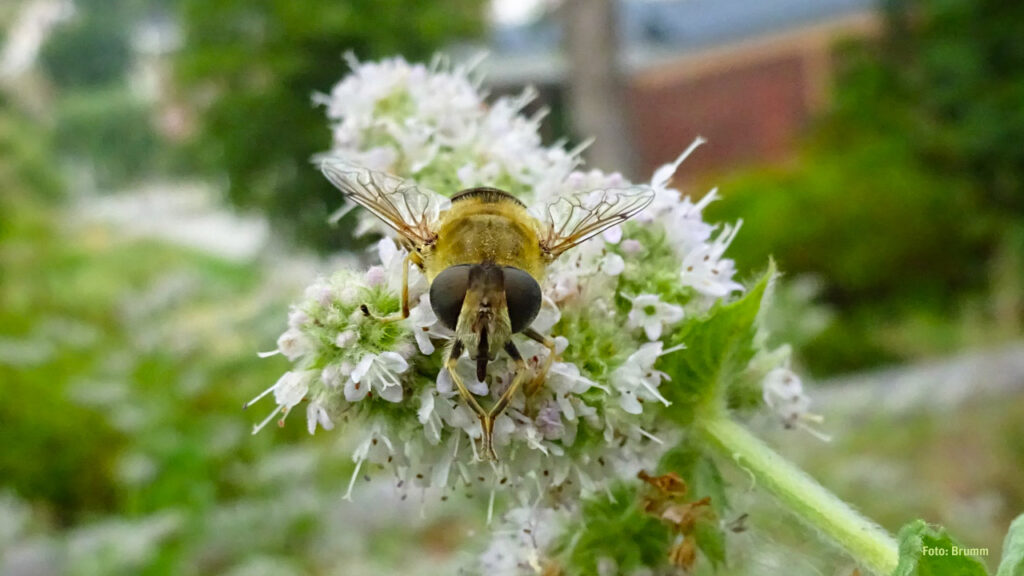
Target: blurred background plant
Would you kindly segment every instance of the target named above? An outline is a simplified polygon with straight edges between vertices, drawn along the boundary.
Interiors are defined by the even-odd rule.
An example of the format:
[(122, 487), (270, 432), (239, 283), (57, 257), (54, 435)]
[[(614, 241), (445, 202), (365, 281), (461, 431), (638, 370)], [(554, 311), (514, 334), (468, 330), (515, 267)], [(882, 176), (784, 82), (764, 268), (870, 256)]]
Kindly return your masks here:
[(256, 209), (273, 221), (278, 230), (299, 243), (327, 252), (347, 247), (353, 238), (326, 224), (328, 217), (338, 206), (336, 191), (310, 165), (310, 157), (330, 147), (330, 134), (325, 128), (323, 111), (311, 105), (313, 94), (326, 92), (341, 75), (341, 55), (349, 50), (365, 59), (400, 54), (422, 61), (449, 43), (482, 34), (484, 13), (482, 0), (446, 0), (439, 2), (358, 0), (332, 3), (304, 0), (292, 2), (227, 0), (211, 3), (204, 0), (182, 0), (181, 19), (184, 41), (176, 62), (182, 89), (197, 111), (200, 127), (192, 144), (199, 165), (226, 179), (227, 198), (237, 206)]
[[(315, 255), (359, 247), (325, 220), (341, 201), (307, 160), (328, 147), (331, 135), (311, 95), (326, 91), (346, 72), (340, 55), (350, 49), (363, 59), (396, 54), (419, 60), (443, 48), (460, 57), (486, 44), (495, 53), (484, 65), (498, 94), (533, 83), (554, 112), (550, 140), (592, 133), (574, 123), (557, 62), (538, 47), (558, 45), (557, 21), (572, 17), (571, 2), (257, 2), (170, 0), (9, 0), (0, 8), (0, 442), (0, 574), (287, 574), (452, 573), (482, 528), (480, 502), (423, 497), (402, 501), (387, 484), (354, 505), (340, 501), (351, 471), (349, 438), (307, 437), (298, 425), (252, 437), (240, 404), (273, 382), (286, 365), (279, 359), (256, 361), (255, 351), (272, 348), (288, 303), (331, 262)], [(713, 181), (722, 199), (710, 205), (708, 220), (745, 220), (730, 253), (748, 277), (772, 253), (786, 275), (777, 292), (772, 336), (795, 347), (797, 361), (830, 388), (821, 400), (837, 441), (825, 447), (759, 425), (793, 458), (890, 530), (912, 515), (944, 523), (968, 545), (991, 547), (993, 563), (1009, 516), (1024, 507), (1018, 478), (1024, 464), (1020, 362), (1004, 361), (1008, 385), (1001, 394), (970, 398), (975, 372), (962, 371), (960, 400), (942, 411), (853, 409), (841, 390), (859, 390), (863, 381), (838, 375), (897, 363), (906, 365), (1001, 346), (1019, 360), (1024, 306), (1024, 180), (1024, 12), (1011, 2), (908, 1), (852, 4), (872, 15), (868, 34), (827, 36), (833, 69), (823, 103), (793, 124), (793, 136), (767, 152), (710, 161), (685, 183), (692, 194)], [(740, 40), (698, 18), (683, 41), (673, 22), (716, 10), (709, 2), (625, 2), (615, 14), (624, 46), (642, 37), (651, 69), (621, 67), (629, 99), (637, 157), (622, 162), (638, 172), (668, 160), (700, 132), (711, 139), (704, 155), (735, 148), (699, 95), (714, 93), (727, 70), (649, 102), (641, 90), (680, 70), (701, 70), (695, 54), (729, 63), (726, 47)], [(840, 556), (807, 543), (802, 529), (772, 519), (771, 506), (752, 492), (734, 506), (750, 511), (752, 528), (736, 541), (729, 573), (821, 573), (841, 564)], [(742, 83), (727, 93), (747, 98), (727, 114), (786, 123), (774, 91), (745, 90)], [(821, 25), (822, 10), (794, 0), (766, 5), (772, 15), (818, 14), (790, 20)], [(706, 118), (708, 128), (679, 119), (685, 111)], [(882, 404), (901, 391), (883, 388)]]
[(1024, 54), (1018, 41), (1022, 7), (982, 2), (917, 2), (901, 0), (884, 3), (886, 24), (880, 39), (844, 42), (837, 50), (838, 70), (830, 108), (815, 121), (795, 157), (784, 164), (749, 167), (715, 180), (727, 192), (710, 213), (719, 218), (744, 218), (746, 229), (732, 249), (739, 263), (756, 266), (766, 248), (778, 257), (782, 269), (792, 274), (813, 273), (827, 278), (822, 299), (837, 312), (820, 337), (808, 341), (802, 355), (809, 369), (820, 375), (937, 355), (1020, 337), (1024, 310), (1024, 154), (1018, 143), (1024, 134)]

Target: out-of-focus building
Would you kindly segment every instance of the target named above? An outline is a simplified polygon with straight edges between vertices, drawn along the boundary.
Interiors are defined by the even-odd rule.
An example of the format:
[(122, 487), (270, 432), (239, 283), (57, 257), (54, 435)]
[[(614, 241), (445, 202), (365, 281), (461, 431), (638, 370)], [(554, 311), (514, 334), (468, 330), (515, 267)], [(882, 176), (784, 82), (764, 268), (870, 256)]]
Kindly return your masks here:
[[(699, 174), (755, 161), (784, 159), (792, 150), (797, 136), (814, 113), (827, 103), (830, 81), (834, 69), (833, 48), (838, 39), (876, 34), (881, 24), (874, 0), (621, 0), (619, 9), (620, 65), (628, 85), (628, 123), (632, 127), (640, 173), (650, 173), (653, 168), (672, 159), (700, 134), (711, 143), (687, 164), (687, 174)], [(497, 92), (513, 92), (527, 85), (536, 86), (546, 102), (557, 105), (563, 99), (567, 63), (560, 49), (561, 31), (557, 17), (552, 14), (529, 24), (497, 25), (490, 38), (490, 56), (483, 65), (488, 84)]]

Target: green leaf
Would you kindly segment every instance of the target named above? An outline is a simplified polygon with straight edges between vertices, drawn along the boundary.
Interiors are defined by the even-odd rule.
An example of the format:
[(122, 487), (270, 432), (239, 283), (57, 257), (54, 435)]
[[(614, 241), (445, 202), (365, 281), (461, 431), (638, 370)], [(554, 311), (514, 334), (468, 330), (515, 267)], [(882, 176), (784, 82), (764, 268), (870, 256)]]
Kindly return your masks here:
[(697, 546), (700, 550), (708, 559), (714, 568), (724, 565), (726, 561), (725, 542), (725, 535), (723, 531), (719, 526), (717, 521), (707, 520), (699, 520), (695, 526), (694, 537), (695, 537)]
[(661, 521), (643, 512), (637, 498), (637, 483), (615, 485), (608, 494), (599, 494), (582, 502), (581, 523), (563, 532), (563, 540), (555, 547), (561, 550), (567, 566), (571, 567), (571, 574), (583, 576), (595, 576), (599, 575), (598, 564), (599, 558), (609, 558), (613, 560), (621, 573), (627, 574), (643, 567), (664, 565), (667, 561), (671, 539), (669, 531)]
[(1024, 576), (1024, 513), (1015, 519), (1012, 523), (1003, 544), (1003, 556), (996, 576)]
[(713, 459), (691, 438), (685, 438), (663, 456), (658, 467), (659, 473), (675, 472), (686, 481), (688, 489), (688, 500), (695, 501), (707, 496), (711, 498), (711, 507), (715, 514), (714, 519), (703, 519), (697, 522), (694, 535), (697, 546), (715, 568), (725, 564), (725, 541), (726, 535), (720, 527), (718, 520), (726, 515), (728, 508), (724, 481)]
[(726, 391), (730, 385), (747, 366), (756, 352), (755, 337), (757, 330), (756, 322), (765, 292), (775, 273), (774, 264), (770, 264), (769, 269), (753, 288), (741, 298), (730, 303), (713, 307), (707, 316), (690, 320), (671, 336), (668, 346), (685, 345), (685, 349), (665, 355), (659, 360), (658, 368), (671, 376), (672, 382), (660, 389), (672, 405), (664, 409), (665, 414), (678, 422), (686, 423), (692, 419), (694, 409), (713, 401), (724, 401)]
[(941, 527), (932, 526), (920, 519), (902, 527), (898, 535), (900, 556), (898, 565), (892, 576), (985, 576), (987, 572), (983, 564), (970, 554), (971, 550), (961, 546)]
[(679, 475), (687, 484), (689, 499), (696, 500), (707, 496), (711, 498), (712, 509), (720, 516), (724, 516), (728, 509), (728, 502), (725, 490), (725, 483), (717, 466), (711, 456), (696, 442), (691, 438), (684, 438), (671, 449), (664, 454), (658, 465), (658, 474), (673, 472)]
[(725, 490), (725, 482), (715, 462), (709, 455), (706, 454), (696, 462), (691, 480), (692, 492), (696, 500), (706, 496), (711, 497), (711, 504), (714, 511), (720, 515), (724, 515), (728, 509), (728, 502)]

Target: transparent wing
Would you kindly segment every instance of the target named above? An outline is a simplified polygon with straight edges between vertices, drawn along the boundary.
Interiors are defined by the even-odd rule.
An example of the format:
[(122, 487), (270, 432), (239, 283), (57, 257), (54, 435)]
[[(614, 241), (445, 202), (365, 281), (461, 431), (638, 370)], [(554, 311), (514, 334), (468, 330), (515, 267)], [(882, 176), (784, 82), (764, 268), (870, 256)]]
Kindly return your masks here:
[(419, 188), (414, 184), (390, 174), (373, 170), (335, 158), (328, 158), (321, 161), (320, 167), (327, 179), (343, 193), (348, 199), (365, 208), (407, 240), (417, 247), (432, 244), (437, 238), (436, 225), (441, 210), (446, 207), (448, 200), (431, 191)]
[(546, 210), (547, 227), (541, 231), (541, 247), (552, 260), (573, 247), (611, 227), (621, 223), (636, 215), (649, 205), (655, 196), (652, 188), (645, 186), (597, 190), (562, 197), (548, 206)]

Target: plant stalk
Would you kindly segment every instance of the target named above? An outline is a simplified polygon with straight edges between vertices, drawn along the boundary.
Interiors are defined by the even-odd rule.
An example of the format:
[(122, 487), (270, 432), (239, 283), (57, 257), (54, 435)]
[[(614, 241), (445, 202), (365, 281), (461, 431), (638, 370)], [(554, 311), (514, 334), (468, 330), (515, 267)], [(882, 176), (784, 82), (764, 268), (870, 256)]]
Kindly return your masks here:
[(778, 454), (744, 427), (731, 419), (723, 410), (711, 412), (698, 419), (698, 427), (718, 452), (730, 458), (740, 467), (753, 475), (759, 486), (767, 490), (783, 505), (807, 524), (832, 539), (864, 567), (878, 574), (888, 575), (893, 573), (898, 563), (898, 543), (884, 529), (860, 514), (801, 470)]

